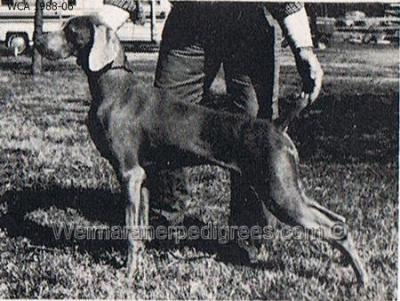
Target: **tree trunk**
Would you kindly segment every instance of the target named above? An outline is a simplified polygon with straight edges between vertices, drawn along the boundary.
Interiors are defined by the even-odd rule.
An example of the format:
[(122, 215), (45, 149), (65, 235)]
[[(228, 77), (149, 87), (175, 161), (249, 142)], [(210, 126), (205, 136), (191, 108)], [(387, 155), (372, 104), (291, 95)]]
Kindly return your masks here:
[[(44, 2), (43, 0), (36, 0), (36, 6), (34, 24), (34, 29), (33, 40), (35, 46), (37, 39), (43, 32), (43, 11), (42, 6)], [(40, 54), (36, 48), (33, 49), (32, 64), (32, 73), (33, 75), (37, 75), (41, 73), (42, 69), (42, 58)]]

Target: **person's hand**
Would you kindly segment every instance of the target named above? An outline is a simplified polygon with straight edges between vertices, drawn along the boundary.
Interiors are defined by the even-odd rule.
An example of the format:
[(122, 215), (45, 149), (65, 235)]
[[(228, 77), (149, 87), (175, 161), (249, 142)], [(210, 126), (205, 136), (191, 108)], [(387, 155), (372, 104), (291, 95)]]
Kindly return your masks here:
[(303, 85), (301, 97), (306, 103), (310, 104), (316, 100), (320, 92), (322, 84), (323, 72), (320, 64), (316, 56), (311, 47), (303, 47), (298, 49), (295, 53), (295, 57), (296, 61), (297, 69), (301, 77)]

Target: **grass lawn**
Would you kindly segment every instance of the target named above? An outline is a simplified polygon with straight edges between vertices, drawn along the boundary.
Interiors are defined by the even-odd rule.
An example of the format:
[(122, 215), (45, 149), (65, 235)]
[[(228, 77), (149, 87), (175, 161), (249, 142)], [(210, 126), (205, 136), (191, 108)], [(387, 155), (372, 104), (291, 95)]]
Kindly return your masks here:
[[(92, 144), (85, 124), (90, 98), (85, 76), (72, 59), (62, 62), (45, 62), (45, 74), (35, 79), (29, 75), (29, 58), (0, 57), (0, 298), (121, 298), (166, 299), (359, 299), (386, 300), (395, 298), (397, 289), (398, 205), (398, 133), (399, 65), (397, 48), (382, 47), (378, 49), (346, 46), (327, 49), (319, 54), (325, 73), (323, 90), (318, 102), (299, 120), (292, 124), (290, 132), (300, 151), (302, 174), (308, 193), (326, 207), (346, 217), (357, 247), (369, 270), (371, 281), (366, 288), (357, 290), (352, 270), (330, 246), (317, 240), (292, 240), (276, 238), (267, 241), (259, 251), (257, 264), (245, 265), (221, 259), (216, 254), (225, 247), (215, 242), (182, 243), (177, 245), (152, 243), (142, 260), (140, 271), (130, 283), (126, 277), (125, 261), (127, 244), (122, 240), (86, 239), (56, 239), (51, 226), (86, 226), (118, 224), (123, 222), (124, 202), (120, 201), (119, 188), (111, 168), (99, 155)], [(188, 219), (198, 219), (204, 223), (226, 224), (229, 207), (229, 173), (217, 167), (192, 168), (188, 182), (194, 194), (180, 205)], [(130, 55), (131, 63), (144, 89), (151, 89), (156, 57)], [(285, 51), (281, 71), (282, 97), (293, 94), (299, 86), (292, 58)], [(220, 77), (214, 86), (214, 90), (223, 90), (223, 82)]]

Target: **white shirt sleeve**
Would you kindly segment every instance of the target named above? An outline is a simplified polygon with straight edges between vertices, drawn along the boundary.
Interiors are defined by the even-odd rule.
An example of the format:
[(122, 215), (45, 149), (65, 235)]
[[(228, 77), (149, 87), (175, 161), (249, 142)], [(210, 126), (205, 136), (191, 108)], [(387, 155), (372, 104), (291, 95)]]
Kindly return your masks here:
[(312, 47), (313, 45), (309, 23), (308, 18), (306, 12), (304, 8), (295, 13), (291, 14), (283, 19), (282, 23), (284, 27), (284, 31), (286, 31), (287, 37), (294, 44), (295, 48), (306, 47)]

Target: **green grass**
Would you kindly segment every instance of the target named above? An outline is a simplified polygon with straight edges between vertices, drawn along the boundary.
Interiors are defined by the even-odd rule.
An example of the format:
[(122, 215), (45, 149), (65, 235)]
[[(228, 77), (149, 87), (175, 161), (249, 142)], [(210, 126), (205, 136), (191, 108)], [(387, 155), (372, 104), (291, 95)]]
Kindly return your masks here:
[[(324, 86), (319, 100), (306, 115), (292, 125), (290, 132), (300, 151), (302, 174), (308, 193), (325, 206), (346, 217), (361, 257), (365, 260), (371, 279), (370, 286), (357, 291), (353, 272), (330, 246), (319, 241), (269, 240), (259, 251), (257, 265), (241, 265), (218, 259), (216, 251), (223, 248), (214, 243), (152, 244), (141, 259), (141, 269), (132, 282), (128, 281), (124, 265), (126, 246), (125, 241), (95, 240), (56, 240), (49, 225), (98, 225), (123, 223), (123, 207), (119, 194), (119, 186), (108, 163), (100, 157), (90, 140), (85, 123), (90, 98), (85, 77), (72, 60), (53, 63), (46, 61), (46, 72), (35, 80), (29, 76), (29, 58), (0, 57), (0, 298), (121, 298), (166, 299), (362, 299), (384, 300), (395, 299), (397, 278), (398, 198), (398, 71), (397, 50), (393, 48), (375, 50), (371, 48), (349, 47), (329, 49), (319, 54), (325, 70)], [(190, 218), (196, 218), (205, 223), (226, 224), (229, 207), (229, 173), (217, 167), (201, 167), (189, 170), (188, 186), (194, 191), (189, 200), (183, 195), (177, 206)], [(282, 98), (295, 92), (298, 82), (292, 60), (285, 51), (283, 61), (290, 62), (282, 67)], [(132, 64), (145, 89), (151, 89), (155, 60), (135, 60)], [(213, 90), (223, 90), (223, 82), (219, 79)], [(170, 199), (171, 191), (164, 194)], [(178, 183), (171, 190), (180, 188)]]

